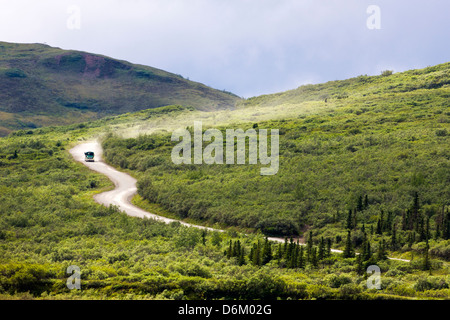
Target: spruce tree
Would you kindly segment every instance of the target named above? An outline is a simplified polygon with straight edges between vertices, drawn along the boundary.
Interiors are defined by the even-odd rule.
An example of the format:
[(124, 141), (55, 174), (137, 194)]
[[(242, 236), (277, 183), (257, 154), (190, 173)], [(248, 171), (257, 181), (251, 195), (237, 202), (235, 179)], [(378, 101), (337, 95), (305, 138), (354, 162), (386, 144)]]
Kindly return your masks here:
[(364, 207), (363, 204), (363, 199), (361, 195), (360, 195), (357, 202), (357, 211), (362, 211)]
[(355, 254), (353, 248), (351, 236), (351, 232), (349, 229), (348, 232), (345, 247), (343, 253), (343, 257), (346, 258), (350, 258), (354, 257)]
[(232, 248), (232, 252), (231, 256), (234, 257), (238, 257), (240, 254), (240, 244), (239, 240), (238, 240), (234, 242)]
[(245, 252), (244, 247), (241, 247), (241, 248), (238, 259), (238, 264), (241, 266), (245, 264)]
[(384, 213), (382, 209), (381, 212), (380, 216), (377, 221), (376, 232), (377, 234), (381, 235), (383, 231), (383, 222), (384, 224), (383, 220), (384, 216), (383, 218)]
[(420, 207), (419, 195), (416, 191), (414, 194), (413, 206), (412, 207), (413, 212), (412, 212), (414, 220), (417, 218)]
[(288, 244), (288, 240), (286, 236), (284, 240), (283, 254), (285, 257), (287, 250)]
[(382, 230), (386, 231), (390, 234), (392, 231), (392, 212), (390, 211), (388, 211), (388, 215), (386, 220), (384, 224), (384, 229)]
[(227, 258), (231, 258), (232, 256), (233, 251), (232, 246), (232, 240), (229, 241), (229, 246), (227, 251), (226, 254)]
[(254, 258), (255, 250), (255, 243), (250, 250), (248, 258), (251, 263), (254, 264), (256, 264), (253, 262), (255, 262)]
[(377, 253), (377, 261), (384, 260), (386, 260), (387, 259), (387, 255), (385, 249), (385, 243), (384, 239), (382, 239), (379, 245)]
[(261, 266), (262, 262), (261, 255), (261, 250), (260, 241), (257, 242), (259, 243), (255, 243), (252, 248), (250, 252), (249, 258), (253, 265), (257, 266)]
[(291, 261), (292, 256), (294, 248), (294, 243), (292, 238), (290, 238), (289, 243), (287, 247), (287, 249), (285, 253), (285, 259), (288, 264), (290, 260)]
[(423, 270), (431, 270), (431, 264), (429, 258), (429, 244), (427, 239), (426, 244), (426, 246), (424, 250), (423, 266)]
[(297, 266), (298, 257), (299, 253), (299, 247), (297, 243), (293, 248), (290, 261), (289, 262), (289, 268), (296, 268)]
[(331, 249), (332, 241), (329, 237), (327, 240), (326, 255), (327, 259), (329, 257), (331, 257)]
[(257, 261), (256, 265), (261, 266), (262, 264), (262, 258), (261, 245), (259, 240), (258, 239), (256, 254), (256, 263)]
[(305, 263), (304, 260), (304, 250), (303, 246), (300, 246), (299, 250), (297, 266), (299, 267), (297, 268), (304, 268)]
[(435, 237), (436, 240), (440, 238), (441, 236), (440, 227), (440, 223), (436, 222), (436, 226)]
[(445, 215), (444, 215), (442, 231), (442, 237), (445, 241), (446, 240), (450, 239), (450, 212), (447, 208), (446, 213)]
[(313, 236), (312, 231), (310, 231), (307, 243), (307, 247), (306, 256), (308, 262), (312, 261), (311, 260), (311, 256), (313, 247)]
[(362, 275), (364, 272), (363, 263), (362, 254), (358, 254), (360, 255), (357, 255), (357, 269), (356, 271), (358, 275)]
[(280, 242), (278, 245), (278, 249), (276, 254), (277, 262), (279, 263), (281, 262), (282, 254), (282, 245)]
[(206, 237), (207, 231), (205, 230), (203, 230), (201, 235), (202, 237), (202, 244), (205, 245), (206, 245)]
[(406, 231), (407, 229), (407, 220), (406, 213), (404, 210), (402, 213), (402, 230)]
[(369, 261), (372, 256), (372, 251), (370, 241), (368, 238), (363, 245), (363, 249), (362, 258), (364, 261)]
[(271, 244), (268, 240), (267, 236), (265, 239), (262, 255), (262, 264), (264, 265), (268, 263), (268, 262), (272, 260), (272, 251)]
[(322, 236), (321, 239), (319, 243), (318, 256), (318, 260), (320, 261), (324, 259), (325, 257), (325, 244), (324, 239)]
[(406, 215), (406, 229), (404, 230), (412, 230), (413, 228), (413, 220), (411, 211), (408, 209), (407, 208)]
[(348, 212), (346, 223), (346, 229), (352, 229), (353, 227), (353, 223), (352, 225), (353, 221), (352, 214), (352, 209), (349, 209)]
[(426, 237), (426, 230), (425, 226), (424, 217), (423, 219), (422, 215), (418, 221), (418, 226), (417, 230), (419, 233), (419, 241), (425, 241)]

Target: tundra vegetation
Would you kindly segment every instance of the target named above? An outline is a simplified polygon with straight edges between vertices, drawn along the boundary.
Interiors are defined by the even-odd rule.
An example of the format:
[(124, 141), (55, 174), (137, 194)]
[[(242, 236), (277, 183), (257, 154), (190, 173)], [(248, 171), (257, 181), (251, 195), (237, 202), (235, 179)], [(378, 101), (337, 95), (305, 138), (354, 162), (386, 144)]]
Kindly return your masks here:
[[(169, 106), (76, 125), (15, 131), (0, 142), (0, 293), (2, 298), (69, 299), (408, 299), (448, 299), (450, 281), (448, 261), (450, 257), (450, 160), (449, 63), (425, 69), (372, 77), (362, 76), (352, 79), (302, 87), (283, 93), (244, 100), (235, 114), (245, 114), (243, 122), (216, 122), (215, 128), (224, 132), (227, 128), (280, 129), (279, 172), (272, 176), (260, 176), (260, 164), (226, 165), (175, 165), (171, 160), (171, 132), (160, 130), (125, 138), (119, 134), (146, 123), (162, 129), (182, 124), (192, 131), (192, 123), (180, 121), (203, 115), (207, 119), (213, 116), (180, 106)], [(226, 232), (207, 232), (175, 223), (169, 224), (129, 217), (113, 207), (106, 208), (93, 202), (92, 195), (113, 187), (110, 181), (72, 160), (67, 150), (73, 144), (101, 133), (105, 161), (137, 177), (139, 195), (132, 201), (153, 212), (191, 222), (223, 228)], [(66, 268), (72, 265), (80, 266), (82, 290), (68, 290)], [(367, 289), (368, 265), (377, 265), (381, 271), (381, 289)], [(286, 241), (278, 243), (267, 241), (267, 236), (282, 236)], [(406, 262), (386, 258), (395, 257), (411, 260)], [(341, 249), (344, 253), (334, 253), (330, 249)]]

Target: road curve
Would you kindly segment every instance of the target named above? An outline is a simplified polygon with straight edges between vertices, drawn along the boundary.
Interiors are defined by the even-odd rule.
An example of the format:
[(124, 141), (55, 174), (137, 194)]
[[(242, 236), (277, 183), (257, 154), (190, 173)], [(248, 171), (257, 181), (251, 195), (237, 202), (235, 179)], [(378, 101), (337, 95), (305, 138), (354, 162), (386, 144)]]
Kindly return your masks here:
[[(105, 206), (115, 205), (116, 206), (130, 216), (142, 218), (152, 218), (166, 223), (177, 222), (187, 226), (191, 226), (208, 230), (223, 231), (207, 227), (194, 225), (189, 224), (181, 221), (160, 216), (146, 211), (132, 204), (131, 201), (132, 197), (137, 193), (137, 188), (136, 186), (137, 180), (124, 172), (119, 171), (102, 161), (102, 149), (100, 143), (97, 141), (91, 141), (82, 143), (69, 150), (74, 159), (82, 163), (92, 170), (96, 171), (105, 175), (115, 184), (115, 189), (113, 190), (94, 195), (94, 201)], [(84, 157), (84, 152), (92, 150), (95, 154), (95, 162), (85, 162)]]
[[(77, 145), (69, 151), (75, 160), (82, 163), (92, 170), (96, 171), (107, 176), (115, 185), (115, 189), (95, 195), (93, 200), (107, 207), (113, 204), (130, 216), (142, 218), (150, 218), (167, 223), (178, 222), (186, 226), (212, 231), (222, 232), (225, 230), (216, 229), (208, 227), (191, 224), (181, 221), (160, 216), (146, 211), (132, 204), (131, 199), (137, 192), (136, 184), (137, 180), (126, 173), (119, 171), (102, 161), (102, 149), (99, 141), (89, 141)], [(92, 150), (95, 154), (95, 162), (84, 162), (84, 152)], [(268, 237), (268, 240), (278, 242), (284, 242), (285, 238), (272, 237)], [(387, 258), (394, 260), (409, 262), (409, 260), (396, 258)], [(342, 253), (342, 250), (333, 249), (330, 251), (337, 253)]]

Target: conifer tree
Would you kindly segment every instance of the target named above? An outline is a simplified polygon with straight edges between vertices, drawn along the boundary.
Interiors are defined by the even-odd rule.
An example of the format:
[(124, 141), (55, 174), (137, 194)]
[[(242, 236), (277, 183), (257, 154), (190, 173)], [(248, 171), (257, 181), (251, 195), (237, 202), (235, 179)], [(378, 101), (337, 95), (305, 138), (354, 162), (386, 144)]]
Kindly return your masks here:
[(320, 241), (319, 243), (318, 256), (318, 260), (320, 261), (324, 259), (325, 257), (325, 242), (323, 236), (322, 236)]
[(238, 260), (238, 264), (241, 266), (245, 264), (245, 252), (244, 247), (241, 247), (241, 248)]
[(446, 240), (450, 239), (450, 211), (447, 209), (443, 220), (442, 236), (444, 240)]
[(369, 205), (368, 196), (366, 193), (364, 200), (364, 209), (367, 209)]
[(295, 245), (292, 238), (290, 238), (289, 243), (287, 246), (287, 249), (285, 253), (285, 259), (288, 264), (290, 260), (291, 261), (292, 256), (294, 248), (294, 244)]
[(353, 223), (352, 213), (352, 209), (349, 209), (348, 212), (346, 223), (346, 229), (352, 229), (353, 227), (352, 223)]
[(354, 257), (355, 254), (353, 248), (351, 236), (351, 232), (349, 229), (348, 232), (345, 247), (343, 253), (343, 257), (346, 258), (350, 258)]
[(413, 221), (412, 214), (410, 210), (411, 209), (407, 209), (406, 214), (406, 229), (404, 230), (412, 230), (413, 228)]
[(385, 249), (385, 243), (384, 239), (382, 239), (379, 245), (377, 253), (377, 261), (384, 260), (388, 259), (387, 258), (386, 252)]
[(286, 255), (288, 245), (288, 241), (287, 237), (285, 237), (283, 251), (283, 255)]
[(257, 261), (256, 265), (261, 266), (262, 264), (262, 253), (260, 241), (258, 239), (256, 254), (256, 263)]
[(387, 231), (389, 233), (393, 232), (392, 231), (392, 212), (390, 211), (388, 211), (388, 215), (383, 227), (383, 231)]
[(363, 245), (362, 260), (367, 261), (368, 259), (369, 261), (372, 256), (372, 251), (370, 241), (369, 239), (366, 239), (365, 243)]
[(416, 233), (415, 232), (411, 230), (411, 231), (408, 232), (408, 245), (411, 247), (415, 242), (415, 237)]
[(227, 258), (231, 258), (232, 256), (233, 251), (232, 246), (232, 240), (229, 241), (229, 246), (226, 254)]
[(362, 211), (364, 207), (363, 204), (363, 199), (361, 195), (360, 195), (357, 202), (357, 211)]
[(417, 227), (419, 234), (419, 241), (425, 241), (426, 237), (426, 231), (424, 219), (421, 215), (420, 219), (418, 219), (418, 227)]
[(299, 250), (297, 266), (299, 267), (297, 268), (304, 268), (305, 263), (304, 260), (304, 250), (303, 246), (300, 246)]
[(326, 255), (327, 259), (329, 257), (331, 257), (331, 249), (332, 241), (329, 237), (327, 240)]
[(234, 257), (238, 257), (240, 254), (240, 241), (238, 240), (234, 242), (232, 249), (232, 256)]
[(298, 243), (296, 244), (294, 244), (294, 246), (292, 250), (292, 252), (289, 263), (288, 262), (288, 267), (291, 268), (296, 268), (297, 266), (298, 257), (299, 253), (299, 248)]
[(202, 244), (205, 245), (206, 245), (206, 237), (207, 231), (205, 230), (203, 230), (201, 235), (202, 237)]
[(417, 192), (415, 192), (414, 195), (413, 205), (412, 208), (413, 212), (412, 213), (415, 220), (417, 218), (420, 207), (419, 196)]
[(404, 210), (402, 213), (402, 230), (406, 231), (407, 229), (407, 218), (406, 213)]
[(377, 234), (381, 235), (383, 231), (383, 222), (384, 216), (383, 218), (384, 213), (382, 209), (381, 212), (380, 216), (377, 221), (376, 232)]
[(307, 247), (306, 254), (308, 263), (309, 262), (311, 261), (311, 257), (313, 246), (313, 236), (312, 231), (310, 231), (307, 243)]
[(278, 249), (276, 255), (277, 261), (279, 264), (283, 255), (282, 250), (282, 245), (280, 242), (278, 245)]
[(431, 264), (429, 258), (429, 247), (428, 238), (426, 241), (426, 246), (424, 250), (423, 266), (423, 270), (431, 270)]
[(255, 244), (253, 244), (252, 248), (250, 250), (248, 258), (251, 263), (254, 264), (254, 260), (255, 248)]
[(357, 269), (356, 271), (358, 275), (362, 275), (364, 272), (362, 255), (360, 254), (358, 255), (357, 256)]
[(272, 251), (271, 244), (268, 240), (267, 236), (265, 239), (262, 255), (262, 264), (264, 265), (268, 263), (268, 262), (272, 260)]
[(261, 250), (260, 241), (257, 242), (259, 243), (255, 243), (252, 248), (250, 252), (249, 259), (252, 263), (252, 264), (257, 266), (261, 266), (262, 262), (261, 255)]

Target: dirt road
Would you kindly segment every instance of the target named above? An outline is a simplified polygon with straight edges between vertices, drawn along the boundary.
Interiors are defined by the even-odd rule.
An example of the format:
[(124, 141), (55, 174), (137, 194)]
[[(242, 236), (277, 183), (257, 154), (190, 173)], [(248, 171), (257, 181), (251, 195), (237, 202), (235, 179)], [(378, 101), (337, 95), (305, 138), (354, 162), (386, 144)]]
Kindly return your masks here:
[[(115, 189), (113, 190), (101, 193), (94, 196), (95, 201), (105, 206), (114, 205), (127, 214), (134, 217), (147, 218), (152, 218), (167, 223), (178, 222), (186, 226), (198, 228), (213, 231), (223, 232), (223, 230), (191, 224), (177, 220), (163, 217), (146, 211), (138, 207), (134, 206), (131, 202), (132, 197), (137, 193), (136, 179), (125, 173), (117, 170), (102, 161), (102, 149), (99, 141), (91, 141), (82, 143), (69, 150), (74, 159), (82, 163), (91, 169), (107, 176), (115, 185)], [(84, 162), (84, 152), (92, 150), (95, 154), (95, 162)], [(269, 240), (277, 242), (285, 242), (284, 238), (268, 237)], [(388, 258), (390, 259), (409, 262), (409, 260), (394, 258)], [(332, 252), (338, 253), (342, 253), (342, 250), (332, 249)]]
[[(125, 173), (119, 171), (103, 162), (102, 159), (102, 149), (100, 144), (96, 141), (89, 141), (91, 142), (82, 143), (69, 150), (74, 159), (82, 163), (91, 169), (107, 176), (115, 185), (115, 189), (113, 190), (101, 193), (94, 196), (95, 201), (105, 206), (114, 205), (127, 214), (134, 217), (147, 218), (151, 218), (168, 223), (177, 221), (185, 225), (192, 226), (192, 225), (176, 220), (163, 217), (148, 212), (131, 204), (131, 199), (137, 192), (136, 179)], [(92, 150), (95, 154), (95, 162), (84, 162), (84, 152)], [(199, 226), (194, 227), (212, 230), (214, 229)]]

